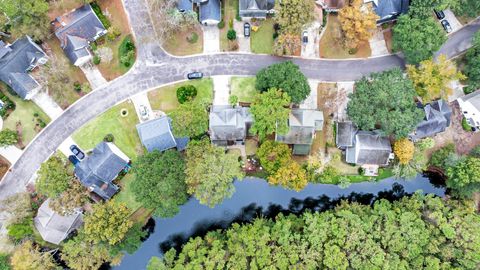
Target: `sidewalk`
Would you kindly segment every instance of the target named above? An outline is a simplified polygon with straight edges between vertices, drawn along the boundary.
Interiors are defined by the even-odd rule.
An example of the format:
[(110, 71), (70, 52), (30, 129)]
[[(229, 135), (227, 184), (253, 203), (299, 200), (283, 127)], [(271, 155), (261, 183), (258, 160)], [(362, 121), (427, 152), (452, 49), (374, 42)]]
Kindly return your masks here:
[(107, 83), (106, 79), (103, 76), (96, 66), (89, 62), (89, 63), (86, 64), (80, 67), (81, 69), (84, 73), (91, 86), (92, 90), (93, 90)]

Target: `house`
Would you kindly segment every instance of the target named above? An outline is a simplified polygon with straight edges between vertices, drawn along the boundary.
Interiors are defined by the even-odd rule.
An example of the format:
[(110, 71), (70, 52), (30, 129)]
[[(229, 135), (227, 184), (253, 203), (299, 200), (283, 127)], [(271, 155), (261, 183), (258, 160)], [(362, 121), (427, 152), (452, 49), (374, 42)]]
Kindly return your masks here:
[[(352, 146), (346, 147), (346, 161), (347, 163), (360, 165), (365, 168), (376, 170), (380, 166), (386, 166), (393, 157), (392, 149), (389, 138), (381, 135), (373, 131), (357, 131), (354, 137), (353, 136)], [(340, 130), (339, 134), (345, 134), (345, 132)]]
[(171, 127), (171, 119), (166, 116), (162, 116), (161, 118), (154, 119), (141, 123), (136, 126), (140, 139), (142, 143), (146, 148), (150, 152), (156, 150), (158, 150), (162, 152), (171, 148), (175, 148), (179, 151), (183, 151), (186, 147), (188, 143), (189, 139), (185, 137), (183, 138), (175, 138), (172, 132)]
[(57, 245), (68, 237), (71, 233), (77, 229), (83, 224), (82, 214), (79, 210), (72, 214), (63, 216), (59, 214), (54, 211), (49, 207), (50, 199), (48, 199), (39, 207), (37, 215), (34, 219), (34, 225), (40, 234), (43, 240)]
[(212, 106), (209, 117), (209, 130), (211, 141), (214, 144), (220, 146), (224, 146), (236, 144), (244, 144), (246, 137), (253, 122), (253, 118), (249, 111), (249, 108), (241, 107), (234, 107), (226, 105), (224, 106)]
[(60, 40), (60, 44), (66, 55), (72, 63), (77, 66), (81, 66), (92, 59), (92, 54), (90, 50), (90, 43), (95, 41), (99, 38), (107, 33), (107, 31), (100, 20), (95, 13), (90, 5), (87, 4), (77, 9), (76, 9), (69, 13), (56, 18), (52, 23), (56, 37)]
[(480, 129), (480, 90), (478, 90), (465, 96), (461, 98), (457, 99), (457, 101), (459, 105), (463, 115), (466, 119), (468, 124), (475, 130), (476, 130)]
[(47, 57), (43, 50), (28, 36), (18, 39), (12, 44), (6, 44), (0, 40), (0, 80), (7, 84), (11, 88), (22, 98), (28, 100), (32, 98), (41, 88), (41, 86), (28, 72), (36, 68), (37, 66), (45, 64), (47, 61)]
[(316, 3), (316, 4), (321, 6), (325, 11), (330, 12), (336, 12), (345, 6), (345, 0), (317, 0)]
[(355, 125), (350, 121), (345, 121), (343, 122), (336, 122), (336, 144), (339, 149), (346, 150), (347, 147), (352, 147), (354, 143), (355, 135), (357, 131), (357, 129)]
[(408, 12), (409, 4), (410, 0), (364, 0), (364, 4), (371, 4), (375, 12), (379, 17), (376, 24), (381, 24), (389, 22), (396, 20), (399, 16)]
[(179, 0), (177, 3), (177, 8), (181, 13), (188, 12), (194, 12), (194, 4), (198, 8), (199, 12), (199, 20), (201, 24), (206, 25), (216, 25), (222, 20), (221, 9), (221, 5), (220, 0)]
[(275, 0), (239, 0), (239, 16), (242, 18), (250, 18), (265, 19), (268, 14), (274, 14)]
[(315, 132), (323, 129), (324, 119), (323, 112), (318, 110), (298, 109), (293, 109), (290, 113), (288, 122), (289, 130), (286, 135), (282, 135), (276, 134), (276, 141), (291, 145), (293, 146), (293, 155), (308, 155), (315, 136)]
[(84, 186), (104, 200), (108, 200), (118, 191), (119, 187), (114, 184), (113, 182), (121, 171), (128, 167), (130, 160), (114, 143), (102, 142), (95, 147), (90, 155), (89, 155), (76, 166), (74, 171), (76, 176)]
[(417, 141), (424, 138), (433, 136), (441, 132), (445, 132), (446, 128), (450, 126), (452, 111), (447, 102), (443, 100), (438, 100), (426, 105), (424, 108), (425, 113), (425, 117), (423, 121), (418, 124), (414, 132), (409, 136), (412, 141)]

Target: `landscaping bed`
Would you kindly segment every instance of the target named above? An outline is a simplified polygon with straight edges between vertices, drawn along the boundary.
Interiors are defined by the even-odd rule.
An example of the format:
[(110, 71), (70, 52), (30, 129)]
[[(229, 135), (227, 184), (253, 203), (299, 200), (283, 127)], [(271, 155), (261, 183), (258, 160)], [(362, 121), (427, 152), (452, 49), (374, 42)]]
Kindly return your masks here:
[(258, 92), (255, 87), (256, 79), (255, 77), (232, 77), (230, 83), (231, 95), (233, 95), (238, 97), (238, 101), (242, 103), (250, 103), (254, 101), (255, 96)]
[[(222, 3), (223, 16), (222, 20), (224, 21), (219, 24), (220, 32), (220, 47), (221, 51), (232, 51), (232, 49), (229, 45), (230, 42), (237, 42), (235, 41), (229, 41), (227, 37), (227, 33), (230, 28), (230, 22), (234, 22), (237, 18), (238, 14), (238, 10), (239, 4), (238, 0), (224, 0)], [(239, 34), (241, 33), (237, 33), (237, 35)]]
[(273, 19), (269, 18), (262, 21), (257, 21), (259, 24), (259, 30), (251, 32), (250, 42), (251, 48), (251, 52), (259, 54), (273, 54), (274, 38), (273, 40), (274, 30), (274, 23)]
[(179, 56), (182, 56), (195, 54), (199, 54), (203, 52), (203, 32), (200, 26), (197, 26), (192, 29), (188, 29), (180, 31), (173, 33), (164, 41), (162, 45), (165, 50), (171, 54)]

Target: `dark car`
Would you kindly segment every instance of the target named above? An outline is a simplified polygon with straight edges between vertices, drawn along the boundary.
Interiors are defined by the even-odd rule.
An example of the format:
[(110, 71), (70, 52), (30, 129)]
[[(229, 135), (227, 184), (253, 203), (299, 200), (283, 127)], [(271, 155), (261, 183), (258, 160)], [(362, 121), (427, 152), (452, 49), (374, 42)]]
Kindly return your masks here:
[(246, 37), (250, 37), (251, 27), (249, 23), (247, 21), (244, 25), (244, 36)]
[(447, 20), (443, 20), (442, 22), (441, 20), (441, 23), (445, 31), (448, 33), (452, 32), (452, 29), (450, 24)]
[(68, 158), (71, 163), (75, 166), (76, 166), (80, 161), (76, 156), (72, 155), (71, 154)]
[(445, 18), (445, 15), (443, 11), (439, 10), (440, 11), (434, 10), (434, 12), (436, 16), (438, 19), (439, 20), (441, 20)]
[(308, 32), (306, 31), (304, 31), (302, 35), (302, 40), (304, 44), (307, 44), (308, 42)]
[(85, 158), (85, 154), (75, 145), (71, 145), (70, 148), (71, 152), (80, 160), (83, 160)]
[(191, 72), (193, 73), (188, 73), (187, 76), (188, 79), (191, 80), (195, 79), (199, 79), (203, 78), (203, 73), (201, 72)]

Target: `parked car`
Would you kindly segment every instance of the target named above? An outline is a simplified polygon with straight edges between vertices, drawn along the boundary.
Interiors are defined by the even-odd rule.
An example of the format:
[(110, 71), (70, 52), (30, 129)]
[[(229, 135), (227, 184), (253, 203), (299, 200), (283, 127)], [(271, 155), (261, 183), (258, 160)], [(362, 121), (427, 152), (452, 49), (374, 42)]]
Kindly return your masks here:
[(452, 32), (452, 29), (450, 23), (446, 20), (442, 20), (441, 23), (445, 31), (448, 33)]
[(85, 158), (85, 154), (75, 145), (71, 145), (70, 148), (71, 152), (80, 160), (83, 160)]
[(200, 79), (203, 78), (203, 73), (201, 72), (192, 72), (187, 74), (187, 78), (190, 80), (196, 79)]
[(434, 9), (434, 12), (436, 16), (438, 19), (439, 20), (443, 20), (445, 17), (445, 15), (443, 11), (441, 10), (438, 11)]
[(75, 166), (76, 166), (80, 161), (76, 156), (72, 155), (71, 154), (68, 158), (71, 163)]
[(308, 42), (308, 32), (306, 31), (304, 31), (302, 35), (302, 40), (304, 44), (307, 44)]
[(142, 119), (144, 120), (148, 120), (149, 117), (147, 107), (144, 105), (140, 105), (139, 108), (139, 113)]
[(247, 21), (244, 25), (244, 36), (246, 37), (250, 37), (251, 27), (249, 23)]

